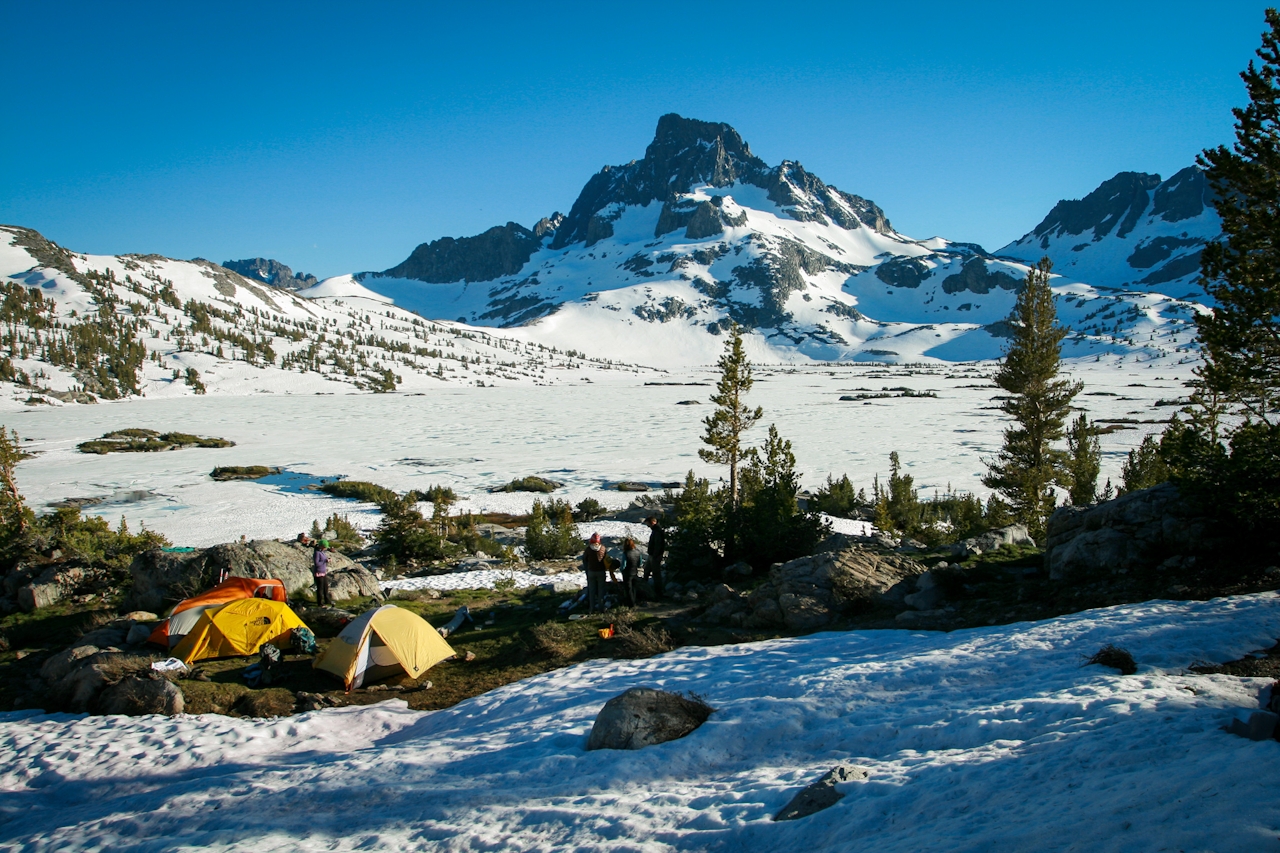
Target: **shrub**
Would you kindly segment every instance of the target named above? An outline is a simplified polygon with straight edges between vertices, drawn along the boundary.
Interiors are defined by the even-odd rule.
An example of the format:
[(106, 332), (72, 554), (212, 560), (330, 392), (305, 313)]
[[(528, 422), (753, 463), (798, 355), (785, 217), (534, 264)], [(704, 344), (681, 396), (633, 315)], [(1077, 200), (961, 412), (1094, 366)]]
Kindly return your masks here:
[(550, 657), (560, 659), (568, 659), (577, 654), (583, 647), (580, 632), (575, 631), (567, 624), (555, 621), (550, 621), (534, 626), (530, 629), (531, 645), (535, 651)]
[(675, 643), (671, 635), (660, 626), (650, 625), (638, 630), (628, 625), (621, 625), (616, 628), (613, 640), (613, 657), (618, 658), (638, 659), (646, 658), (675, 649)]
[(1137, 665), (1132, 655), (1126, 650), (1108, 643), (1092, 656), (1086, 659), (1086, 665), (1096, 664), (1116, 669), (1123, 675), (1131, 675), (1137, 673)]
[(521, 478), (517, 478), (502, 486), (490, 490), (494, 492), (525, 492), (550, 493), (564, 485), (558, 482), (536, 476), (528, 476)]
[(585, 498), (576, 506), (575, 517), (580, 521), (590, 521), (604, 514), (608, 511), (606, 507), (593, 498)]
[(809, 508), (833, 516), (847, 518), (856, 518), (864, 511), (872, 508), (863, 490), (855, 490), (847, 475), (843, 475), (839, 481), (834, 481), (829, 474), (825, 485), (818, 490), (808, 502)]
[(546, 507), (538, 500), (534, 501), (525, 536), (525, 549), (528, 556), (534, 559), (551, 559), (572, 555), (580, 548), (571, 509), (567, 502), (552, 499)]
[(399, 500), (399, 496), (391, 489), (366, 481), (358, 481), (340, 480), (335, 482), (325, 483), (320, 486), (321, 491), (334, 497), (357, 500), (376, 504), (382, 507), (384, 503)]

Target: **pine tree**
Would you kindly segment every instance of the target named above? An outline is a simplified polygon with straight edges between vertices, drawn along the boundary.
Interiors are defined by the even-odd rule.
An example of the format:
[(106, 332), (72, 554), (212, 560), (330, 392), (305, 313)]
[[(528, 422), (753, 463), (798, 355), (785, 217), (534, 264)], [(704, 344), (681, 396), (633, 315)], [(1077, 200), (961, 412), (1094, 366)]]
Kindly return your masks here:
[[(1201, 282), (1214, 303), (1214, 311), (1196, 316), (1204, 357), (1190, 405), (1167, 429), (1160, 443), (1160, 458), (1183, 493), (1233, 525), (1268, 533), (1280, 527), (1280, 358), (1280, 210), (1280, 13), (1268, 8), (1258, 60), (1241, 73), (1251, 103), (1235, 110), (1235, 144), (1204, 151), (1198, 161), (1215, 193), (1213, 203), (1222, 220), (1223, 237), (1207, 245), (1202, 253)], [(1132, 461), (1140, 474), (1145, 457), (1138, 453)]]
[(710, 447), (698, 450), (700, 458), (709, 463), (729, 465), (729, 490), (728, 501), (731, 515), (740, 504), (739, 465), (744, 453), (742, 443), (743, 435), (764, 415), (761, 407), (750, 409), (742, 400), (753, 384), (752, 367), (744, 352), (740, 327), (734, 323), (724, 351), (718, 362), (720, 373), (716, 392), (710, 399), (718, 408), (703, 420), (706, 428), (702, 441)]
[(21, 449), (20, 440), (17, 433), (0, 426), (0, 535), (7, 546), (13, 538), (22, 536), (29, 528), (32, 516), (17, 486), (15, 475), (16, 464), (28, 456)]
[(1280, 13), (1268, 8), (1265, 13), (1268, 30), (1257, 53), (1261, 66), (1252, 61), (1241, 75), (1249, 95), (1249, 106), (1234, 109), (1236, 137), (1234, 145), (1205, 150), (1198, 159), (1217, 197), (1213, 203), (1222, 220), (1224, 239), (1209, 243), (1202, 253), (1202, 284), (1217, 305), (1212, 313), (1199, 314), (1196, 320), (1206, 359), (1198, 374), (1207, 393), (1221, 393), (1235, 402), (1248, 419), (1271, 425), (1280, 411), (1280, 248), (1277, 237), (1280, 232)]
[(1101, 454), (1100, 443), (1094, 427), (1089, 422), (1085, 414), (1081, 413), (1073, 422), (1067, 435), (1068, 457), (1066, 468), (1069, 475), (1069, 494), (1071, 505), (1082, 506), (1094, 503), (1098, 500), (1097, 489), (1101, 466)]
[(996, 384), (1010, 394), (1001, 408), (1016, 421), (1005, 430), (1003, 447), (994, 461), (987, 463), (989, 471), (982, 483), (1006, 497), (1015, 519), (1027, 525), (1033, 536), (1042, 535), (1045, 521), (1056, 501), (1053, 484), (1065, 482), (1065, 453), (1052, 445), (1062, 439), (1071, 401), (1081, 389), (1081, 384), (1059, 378), (1060, 346), (1068, 331), (1056, 324), (1056, 311), (1049, 283), (1051, 264), (1047, 257), (1030, 269), (1009, 320), (1014, 333), (1003, 363), (995, 378)]

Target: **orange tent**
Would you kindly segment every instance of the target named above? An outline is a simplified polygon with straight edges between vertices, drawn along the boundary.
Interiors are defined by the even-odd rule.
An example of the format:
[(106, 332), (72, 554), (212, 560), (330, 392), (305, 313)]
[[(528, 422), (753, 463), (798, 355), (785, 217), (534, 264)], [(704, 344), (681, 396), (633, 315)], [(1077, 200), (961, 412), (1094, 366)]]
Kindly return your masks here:
[(287, 598), (283, 582), (277, 579), (261, 579), (233, 577), (197, 596), (183, 600), (174, 607), (167, 618), (159, 623), (149, 637), (149, 642), (169, 648), (176, 646), (198, 621), (204, 611), (237, 600), (251, 598), (262, 598), (284, 603)]

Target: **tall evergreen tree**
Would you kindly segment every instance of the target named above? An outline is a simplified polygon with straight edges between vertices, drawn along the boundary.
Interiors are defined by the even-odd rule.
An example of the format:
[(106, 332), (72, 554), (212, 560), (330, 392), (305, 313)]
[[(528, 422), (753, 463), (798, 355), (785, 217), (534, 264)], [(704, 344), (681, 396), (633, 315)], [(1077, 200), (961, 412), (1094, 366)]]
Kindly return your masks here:
[(1280, 13), (1269, 8), (1257, 58), (1241, 75), (1251, 102), (1235, 110), (1235, 144), (1205, 150), (1198, 159), (1215, 194), (1213, 203), (1222, 220), (1223, 238), (1208, 244), (1202, 253), (1201, 282), (1214, 303), (1214, 311), (1196, 316), (1204, 356), (1186, 423), (1177, 419), (1164, 434), (1160, 454), (1174, 480), (1190, 495), (1229, 521), (1269, 533), (1280, 527)]
[(740, 327), (735, 322), (725, 345), (725, 350), (718, 362), (720, 373), (716, 391), (710, 399), (718, 408), (703, 420), (706, 428), (702, 441), (709, 446), (699, 450), (699, 457), (709, 463), (727, 465), (729, 469), (729, 490), (728, 501), (731, 515), (740, 504), (739, 465), (744, 455), (743, 436), (763, 415), (762, 407), (750, 408), (742, 400), (753, 385), (752, 367), (744, 352)]
[(1049, 282), (1052, 263), (1045, 257), (1029, 271), (1009, 320), (1014, 332), (1002, 366), (995, 377), (996, 384), (1010, 395), (1001, 408), (1015, 420), (1005, 431), (1003, 447), (994, 461), (988, 462), (988, 473), (983, 479), (983, 484), (1000, 492), (1007, 499), (1015, 518), (1028, 526), (1033, 536), (1042, 535), (1047, 516), (1055, 504), (1054, 483), (1064, 483), (1066, 454), (1052, 445), (1062, 439), (1071, 401), (1081, 389), (1081, 384), (1059, 378), (1060, 346), (1068, 331), (1056, 324), (1056, 311)]
[(1268, 26), (1257, 54), (1261, 64), (1250, 63), (1241, 75), (1251, 100), (1248, 106), (1234, 109), (1236, 143), (1204, 151), (1198, 160), (1217, 196), (1213, 204), (1222, 219), (1224, 239), (1208, 243), (1202, 254), (1202, 284), (1217, 305), (1212, 313), (1199, 314), (1196, 320), (1206, 359), (1199, 373), (1206, 390), (1224, 394), (1237, 403), (1248, 419), (1273, 425), (1280, 410), (1280, 16), (1274, 8), (1264, 12)]

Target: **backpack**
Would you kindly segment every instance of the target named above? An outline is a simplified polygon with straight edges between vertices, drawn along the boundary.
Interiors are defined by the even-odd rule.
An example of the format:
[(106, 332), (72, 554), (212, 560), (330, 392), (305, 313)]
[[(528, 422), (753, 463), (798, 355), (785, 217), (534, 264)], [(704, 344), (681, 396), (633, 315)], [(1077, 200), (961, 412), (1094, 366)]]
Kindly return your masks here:
[(308, 627), (299, 627), (292, 630), (292, 646), (295, 653), (306, 655), (312, 655), (316, 653), (317, 649), (316, 639), (314, 634)]
[(270, 686), (276, 680), (280, 678), (279, 668), (282, 658), (280, 649), (273, 644), (267, 643), (260, 648), (260, 661), (245, 668), (243, 677), (251, 688)]

